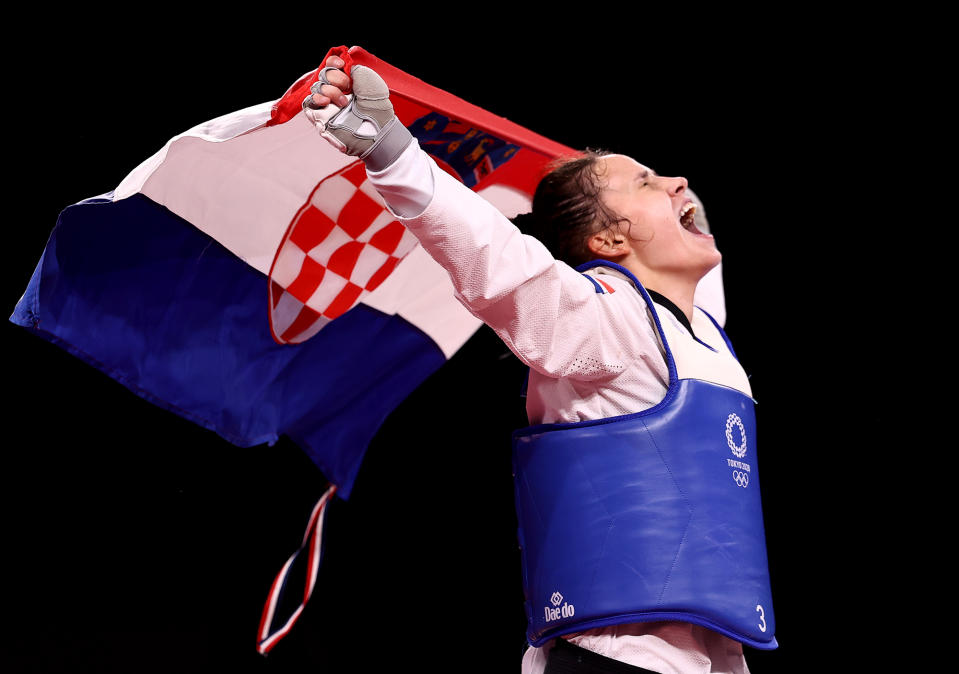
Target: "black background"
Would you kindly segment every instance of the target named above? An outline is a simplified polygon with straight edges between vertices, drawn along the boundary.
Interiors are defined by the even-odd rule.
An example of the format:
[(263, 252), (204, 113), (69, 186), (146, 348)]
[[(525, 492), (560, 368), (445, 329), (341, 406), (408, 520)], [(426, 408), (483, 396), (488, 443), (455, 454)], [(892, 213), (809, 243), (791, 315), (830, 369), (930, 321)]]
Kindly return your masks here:
[[(865, 252), (851, 222), (852, 175), (868, 158), (859, 152), (859, 115), (847, 105), (851, 95), (870, 95), (875, 54), (846, 47), (845, 30), (779, 17), (764, 28), (718, 29), (707, 20), (674, 15), (618, 27), (615, 18), (572, 20), (561, 28), (513, 26), (491, 12), (456, 21), (433, 8), (427, 28), (390, 18), (393, 30), (332, 30), (301, 10), (284, 25), (221, 26), (213, 17), (132, 22), (64, 17), (62, 30), (32, 30), (9, 75), (8, 162), (16, 169), (3, 293), (9, 314), (27, 283), (61, 208), (107, 191), (174, 135), (204, 120), (280, 96), (297, 77), (314, 68), (330, 46), (357, 44), (401, 69), (568, 146), (607, 149), (630, 155), (664, 175), (684, 175), (702, 199), (724, 258), (729, 333), (751, 379), (758, 407), (765, 514), (780, 650), (746, 653), (752, 672), (788, 671), (826, 659), (826, 647), (869, 627), (859, 588), (862, 560), (872, 556), (870, 533), (877, 508), (868, 471), (855, 457), (884, 451), (869, 432), (875, 412), (862, 412), (864, 350), (876, 337), (859, 331), (870, 282), (856, 262)], [(68, 354), (8, 323), (2, 328), (8, 393), (4, 482), (7, 617), (12, 627), (11, 671), (374, 671), (400, 659), (423, 671), (516, 671), (525, 641), (508, 446), (509, 431), (526, 421), (517, 391), (523, 370), (486, 328), (389, 418), (370, 448), (351, 500), (332, 505), (324, 561), (315, 597), (291, 635), (264, 659), (254, 649), (260, 611), (273, 576), (297, 544), (324, 478), (292, 443), (242, 449), (151, 405)]]

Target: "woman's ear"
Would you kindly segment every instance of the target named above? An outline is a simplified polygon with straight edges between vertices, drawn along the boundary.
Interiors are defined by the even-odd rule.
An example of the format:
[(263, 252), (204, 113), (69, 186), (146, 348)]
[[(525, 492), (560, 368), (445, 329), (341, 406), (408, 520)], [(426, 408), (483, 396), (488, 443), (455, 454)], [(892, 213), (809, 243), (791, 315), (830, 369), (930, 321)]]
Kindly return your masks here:
[(612, 225), (590, 236), (587, 241), (587, 246), (593, 255), (603, 258), (611, 259), (620, 257), (629, 253), (630, 249), (629, 243), (625, 232), (617, 225)]

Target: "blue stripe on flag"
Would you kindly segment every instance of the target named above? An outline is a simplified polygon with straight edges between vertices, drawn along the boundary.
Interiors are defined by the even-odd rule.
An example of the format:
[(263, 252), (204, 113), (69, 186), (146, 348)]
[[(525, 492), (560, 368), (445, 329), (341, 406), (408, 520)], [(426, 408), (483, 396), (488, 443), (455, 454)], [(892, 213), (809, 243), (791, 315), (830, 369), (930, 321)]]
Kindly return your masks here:
[(268, 322), (267, 279), (194, 226), (139, 193), (117, 202), (102, 197), (81, 202), (63, 211), (25, 293), (10, 319), (85, 360), (149, 401), (212, 430), (239, 447), (275, 442), (282, 433), (290, 436), (347, 498), (369, 442), (389, 413), (446, 359), (440, 349), (424, 332), (403, 319), (359, 304), (301, 345), (277, 345), (271, 337)]

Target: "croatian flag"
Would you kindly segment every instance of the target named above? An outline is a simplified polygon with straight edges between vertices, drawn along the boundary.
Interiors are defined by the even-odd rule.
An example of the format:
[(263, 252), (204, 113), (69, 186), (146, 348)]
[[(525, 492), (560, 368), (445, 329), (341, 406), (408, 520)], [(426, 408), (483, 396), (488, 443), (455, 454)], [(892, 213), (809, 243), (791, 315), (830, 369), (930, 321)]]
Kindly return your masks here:
[[(31, 280), (10, 319), (90, 363), (147, 400), (212, 430), (237, 446), (272, 444), (284, 433), (309, 455), (332, 485), (313, 513), (301, 550), (308, 551), (307, 582), (299, 607), (281, 620), (277, 610), (293, 555), (276, 580), (261, 623), (259, 650), (265, 653), (292, 627), (315, 582), (323, 511), (333, 493), (348, 498), (368, 444), (389, 413), (470, 338), (480, 323), (455, 300), (450, 279), (391, 214), (367, 180), (363, 165), (327, 144), (299, 108), (318, 76), (319, 68), (296, 81), (281, 98), (219, 117), (178, 135), (129, 174), (113, 191), (68, 207), (61, 214)], [(328, 53), (375, 69), (389, 85), (396, 113), (439, 165), (511, 216), (529, 209), (531, 194), (546, 162), (573, 151), (412, 77), (359, 48), (338, 47)]]

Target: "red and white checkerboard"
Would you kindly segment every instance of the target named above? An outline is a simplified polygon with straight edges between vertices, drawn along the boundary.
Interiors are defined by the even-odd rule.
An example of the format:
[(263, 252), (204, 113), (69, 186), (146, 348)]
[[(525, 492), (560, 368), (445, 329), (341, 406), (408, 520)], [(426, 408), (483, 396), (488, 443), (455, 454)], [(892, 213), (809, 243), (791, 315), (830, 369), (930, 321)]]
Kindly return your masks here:
[(323, 179), (312, 192), (307, 202), (294, 217), (274, 259), (270, 274), (270, 323), (274, 339), (280, 343), (301, 343), (318, 332), (325, 324), (346, 312), (387, 278), (402, 258), (414, 248), (418, 242), (386, 208), (383, 199), (367, 179), (364, 163), (358, 161)]

